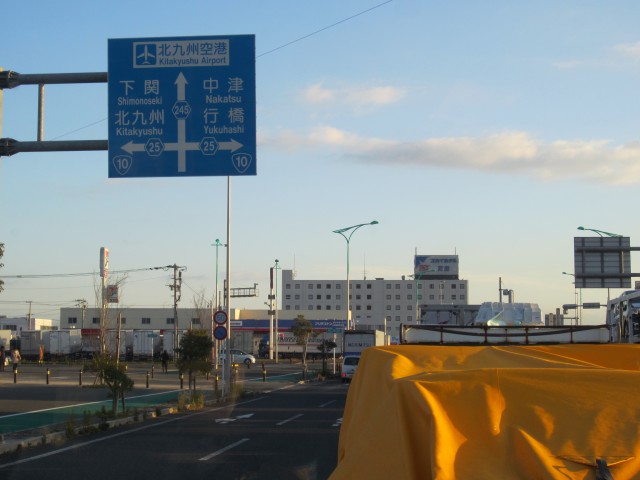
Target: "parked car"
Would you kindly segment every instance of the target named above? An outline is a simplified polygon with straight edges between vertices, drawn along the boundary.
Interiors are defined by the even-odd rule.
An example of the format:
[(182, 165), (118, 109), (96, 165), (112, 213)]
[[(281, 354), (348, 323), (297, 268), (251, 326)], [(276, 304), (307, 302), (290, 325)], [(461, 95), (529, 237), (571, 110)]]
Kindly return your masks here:
[[(242, 363), (248, 366), (255, 364), (256, 360), (254, 356), (241, 350), (235, 349), (230, 350), (232, 357), (232, 363)], [(222, 350), (219, 355), (219, 362), (224, 363), (226, 359), (226, 351)]]
[(358, 364), (360, 360), (360, 355), (345, 355), (342, 362), (341, 373), (341, 378), (343, 383), (351, 381), (356, 370)]

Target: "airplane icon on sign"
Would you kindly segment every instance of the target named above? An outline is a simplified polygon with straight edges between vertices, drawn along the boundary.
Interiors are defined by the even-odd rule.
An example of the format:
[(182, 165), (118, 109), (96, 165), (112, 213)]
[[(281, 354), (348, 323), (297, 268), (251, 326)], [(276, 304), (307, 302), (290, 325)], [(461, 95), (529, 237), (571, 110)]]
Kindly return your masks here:
[(136, 65), (156, 65), (156, 46), (153, 44), (144, 44), (136, 46)]

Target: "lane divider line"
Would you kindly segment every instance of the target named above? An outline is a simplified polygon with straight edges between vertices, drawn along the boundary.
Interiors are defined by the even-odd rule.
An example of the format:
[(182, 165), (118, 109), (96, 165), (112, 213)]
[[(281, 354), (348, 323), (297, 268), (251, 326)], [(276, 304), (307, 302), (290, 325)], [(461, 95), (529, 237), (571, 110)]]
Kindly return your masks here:
[(207, 461), (223, 453), (244, 443), (250, 440), (248, 439), (250, 438), (244, 438), (219, 450), (199, 459), (199, 461)]

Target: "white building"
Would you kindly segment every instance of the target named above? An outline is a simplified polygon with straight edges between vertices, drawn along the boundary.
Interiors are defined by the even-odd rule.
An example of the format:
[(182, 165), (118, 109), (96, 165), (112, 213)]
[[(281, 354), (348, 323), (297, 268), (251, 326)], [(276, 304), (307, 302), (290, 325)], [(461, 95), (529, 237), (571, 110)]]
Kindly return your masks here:
[[(440, 306), (440, 311), (457, 310), (457, 306), (468, 305), (469, 292), (467, 280), (455, 279), (420, 279), (416, 281), (404, 277), (399, 280), (386, 280), (382, 278), (357, 280), (350, 279), (350, 298), (351, 319), (356, 329), (379, 329), (394, 337), (399, 337), (401, 323), (437, 323), (437, 314), (426, 313), (426, 307)], [(302, 314), (313, 311), (317, 314), (323, 312), (327, 317), (346, 319), (346, 280), (301, 280), (294, 277), (292, 270), (282, 270), (281, 305), (283, 315)]]
[(58, 329), (57, 322), (51, 319), (43, 319), (24, 316), (26, 317), (0, 317), (0, 330), (11, 330), (15, 335), (20, 336), (22, 331), (39, 330), (45, 330)]

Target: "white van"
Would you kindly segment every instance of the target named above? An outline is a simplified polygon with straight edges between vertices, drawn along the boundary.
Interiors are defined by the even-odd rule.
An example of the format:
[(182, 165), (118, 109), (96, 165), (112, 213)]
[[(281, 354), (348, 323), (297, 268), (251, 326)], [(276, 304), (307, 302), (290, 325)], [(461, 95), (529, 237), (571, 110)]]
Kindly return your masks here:
[(356, 370), (358, 364), (360, 360), (360, 355), (346, 355), (343, 359), (342, 363), (341, 372), (341, 378), (343, 383), (351, 381)]

